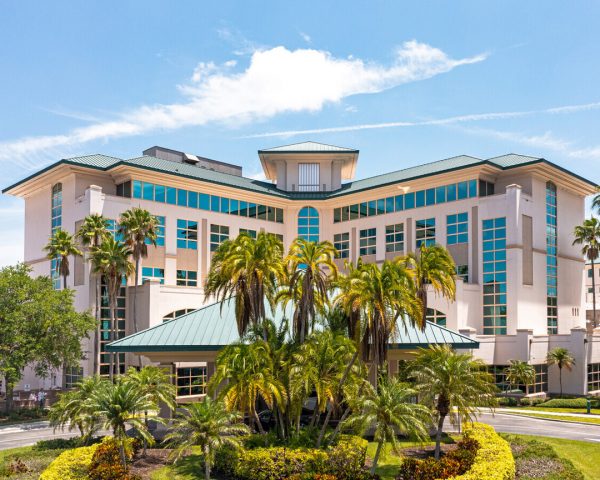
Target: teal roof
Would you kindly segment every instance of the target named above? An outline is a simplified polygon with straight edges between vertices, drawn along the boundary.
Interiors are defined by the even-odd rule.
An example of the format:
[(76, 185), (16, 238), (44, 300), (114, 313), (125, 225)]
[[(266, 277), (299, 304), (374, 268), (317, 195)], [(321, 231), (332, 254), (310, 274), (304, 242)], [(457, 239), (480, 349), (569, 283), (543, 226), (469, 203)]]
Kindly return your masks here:
[(309, 141), (264, 149), (257, 151), (260, 153), (332, 153), (358, 153), (358, 150), (349, 148), (336, 146), (317, 142)]
[[(122, 159), (99, 154), (63, 159), (4, 189), (3, 193), (49, 170), (62, 164), (74, 165), (107, 171), (120, 165), (128, 165), (132, 167), (198, 180), (292, 200), (322, 200), (360, 192), (388, 185), (411, 181), (421, 178), (436, 175), (480, 165), (489, 165), (504, 170), (537, 163), (546, 163), (596, 188), (596, 184), (540, 157), (535, 157), (513, 154), (509, 154), (488, 159), (483, 159), (462, 155), (343, 184), (340, 189), (330, 192), (287, 192), (277, 189), (273, 183), (255, 180), (249, 178), (215, 171), (188, 164), (165, 160), (150, 156), (145, 156), (129, 159)], [(293, 152), (292, 148), (304, 148), (306, 152), (312, 147), (316, 152), (318, 148), (328, 149), (323, 151), (357, 152), (359, 151), (312, 142), (306, 142), (273, 149), (258, 151), (267, 153), (280, 152)]]
[[(240, 340), (235, 319), (235, 305), (233, 301), (222, 304), (212, 304), (174, 319), (108, 344), (106, 350), (118, 352), (151, 352), (216, 351), (232, 343)], [(425, 347), (431, 344), (449, 344), (456, 348), (479, 348), (479, 343), (458, 333), (428, 321), (425, 329), (421, 330), (410, 326), (406, 328), (399, 326), (397, 336), (389, 346), (394, 349), (414, 349), (418, 347)], [(292, 308), (290, 305), (285, 311), (279, 306), (271, 316), (276, 324), (280, 325), (284, 318), (292, 318)]]

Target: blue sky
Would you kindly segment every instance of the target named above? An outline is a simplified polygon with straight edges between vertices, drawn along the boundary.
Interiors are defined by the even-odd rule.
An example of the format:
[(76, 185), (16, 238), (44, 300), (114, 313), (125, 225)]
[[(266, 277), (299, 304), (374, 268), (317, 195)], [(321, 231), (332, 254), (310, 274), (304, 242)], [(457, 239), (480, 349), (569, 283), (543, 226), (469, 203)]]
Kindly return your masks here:
[[(156, 144), (242, 165), (246, 175), (261, 177), (256, 150), (306, 139), (361, 149), (357, 177), (360, 178), (460, 154), (489, 157), (511, 152), (542, 156), (597, 182), (600, 157), (600, 29), (600, 2), (386, 2), (243, 2), (158, 1), (40, 2), (0, 0), (0, 92), (0, 160), (3, 187), (58, 159), (93, 152), (129, 158)], [(22, 201), (0, 195), (0, 218), (4, 227), (0, 243), (0, 264), (14, 263), (22, 257)]]

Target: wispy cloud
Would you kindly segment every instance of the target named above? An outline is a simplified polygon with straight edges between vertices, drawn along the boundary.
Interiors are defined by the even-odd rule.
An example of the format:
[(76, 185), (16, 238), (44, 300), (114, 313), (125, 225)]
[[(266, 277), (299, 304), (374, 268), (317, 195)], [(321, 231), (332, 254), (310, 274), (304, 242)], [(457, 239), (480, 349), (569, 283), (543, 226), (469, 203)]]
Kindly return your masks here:
[(600, 102), (592, 102), (594, 103), (563, 106), (537, 110), (530, 110), (506, 112), (493, 112), (453, 116), (444, 118), (420, 121), (401, 121), (387, 122), (330, 127), (311, 129), (277, 131), (248, 135), (243, 138), (287, 137), (310, 134), (332, 133), (376, 129), (395, 128), (425, 126), (445, 125), (484, 121), (507, 119), (530, 116), (537, 114), (565, 114), (600, 109)]
[[(62, 148), (76, 148), (88, 142), (142, 134), (158, 130), (171, 130), (189, 126), (200, 126), (210, 124), (238, 125), (288, 112), (316, 112), (328, 104), (337, 103), (352, 95), (377, 93), (410, 82), (422, 80), (450, 71), (455, 68), (480, 62), (486, 58), (486, 53), (460, 59), (453, 59), (440, 49), (412, 40), (396, 49), (393, 62), (388, 66), (355, 58), (338, 58), (325, 51), (313, 49), (289, 50), (282, 46), (253, 52), (248, 66), (242, 71), (236, 71), (237, 62), (231, 61), (219, 65), (209, 62), (199, 63), (187, 84), (178, 87), (185, 99), (182, 103), (146, 105), (125, 113), (114, 119), (77, 128), (60, 135), (28, 137), (0, 143), (0, 160), (19, 161), (24, 167), (32, 167), (32, 159), (37, 160), (46, 152)], [(226, 37), (232, 33), (224, 29), (220, 34)]]
[(313, 42), (312, 41), (311, 36), (306, 33), (302, 31), (299, 31), (299, 34), (302, 39), (307, 43), (309, 44)]

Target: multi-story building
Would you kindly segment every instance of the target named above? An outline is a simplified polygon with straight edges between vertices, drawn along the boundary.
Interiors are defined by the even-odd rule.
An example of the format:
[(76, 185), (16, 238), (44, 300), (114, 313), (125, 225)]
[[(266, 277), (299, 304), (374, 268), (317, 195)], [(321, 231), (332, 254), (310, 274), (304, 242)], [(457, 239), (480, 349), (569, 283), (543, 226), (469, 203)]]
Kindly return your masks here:
[[(141, 206), (157, 216), (161, 225), (157, 245), (142, 262), (143, 284), (137, 294), (138, 323), (145, 329), (204, 306), (202, 287), (213, 253), (223, 241), (242, 232), (268, 231), (281, 237), (286, 247), (298, 236), (311, 240), (331, 240), (339, 251), (339, 265), (359, 259), (379, 263), (436, 242), (447, 247), (457, 264), (457, 294), (454, 303), (430, 294), (428, 319), (479, 342), (474, 354), (484, 359), (502, 382), (502, 369), (513, 359), (525, 360), (536, 366), (537, 378), (529, 392), (558, 391), (558, 373), (545, 365), (546, 352), (557, 346), (566, 346), (578, 360), (574, 368), (564, 379), (565, 392), (583, 394), (600, 389), (600, 379), (593, 375), (600, 365), (600, 332), (586, 331), (583, 261), (578, 247), (572, 245), (572, 229), (584, 220), (584, 198), (594, 192), (595, 184), (544, 159), (512, 154), (488, 159), (460, 156), (360, 180), (354, 180), (359, 150), (308, 142), (258, 151), (268, 182), (243, 177), (241, 167), (159, 147), (146, 150), (141, 158), (125, 159), (95, 155), (62, 160), (3, 190), (25, 200), (25, 260), (36, 274), (54, 275), (58, 287), (61, 282), (42, 250), (51, 233), (57, 226), (74, 233), (87, 214), (99, 213), (110, 219), (115, 231), (120, 213), (133, 206)], [(95, 292), (87, 263), (76, 257), (69, 280), (76, 292), (76, 307), (83, 309), (93, 307)], [(118, 314), (120, 335), (132, 333), (130, 318), (130, 286), (123, 285)], [(93, 372), (93, 347), (87, 346), (88, 355), (80, 370), (63, 372), (53, 381), (67, 387), (79, 376)], [(108, 311), (101, 307), (100, 371), (107, 374)], [(34, 388), (42, 382), (29, 376), (25, 381)], [(125, 360), (133, 364), (133, 354), (127, 352)]]

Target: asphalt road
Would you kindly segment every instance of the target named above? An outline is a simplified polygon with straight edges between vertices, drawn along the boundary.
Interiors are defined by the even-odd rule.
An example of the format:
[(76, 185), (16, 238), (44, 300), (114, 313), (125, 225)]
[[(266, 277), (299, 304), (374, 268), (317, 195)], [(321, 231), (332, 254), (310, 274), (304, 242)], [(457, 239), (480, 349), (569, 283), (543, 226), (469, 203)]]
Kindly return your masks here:
[[(479, 417), (480, 421), (492, 425), (498, 432), (554, 437), (600, 443), (600, 425), (591, 425), (562, 422), (497, 413), (494, 415), (482, 412)], [(0, 450), (32, 445), (38, 441), (56, 438), (66, 438), (77, 436), (77, 432), (63, 432), (59, 430), (55, 432), (48, 426), (48, 422), (36, 422), (27, 424), (4, 427), (0, 427)], [(451, 429), (448, 423), (446, 428)]]

